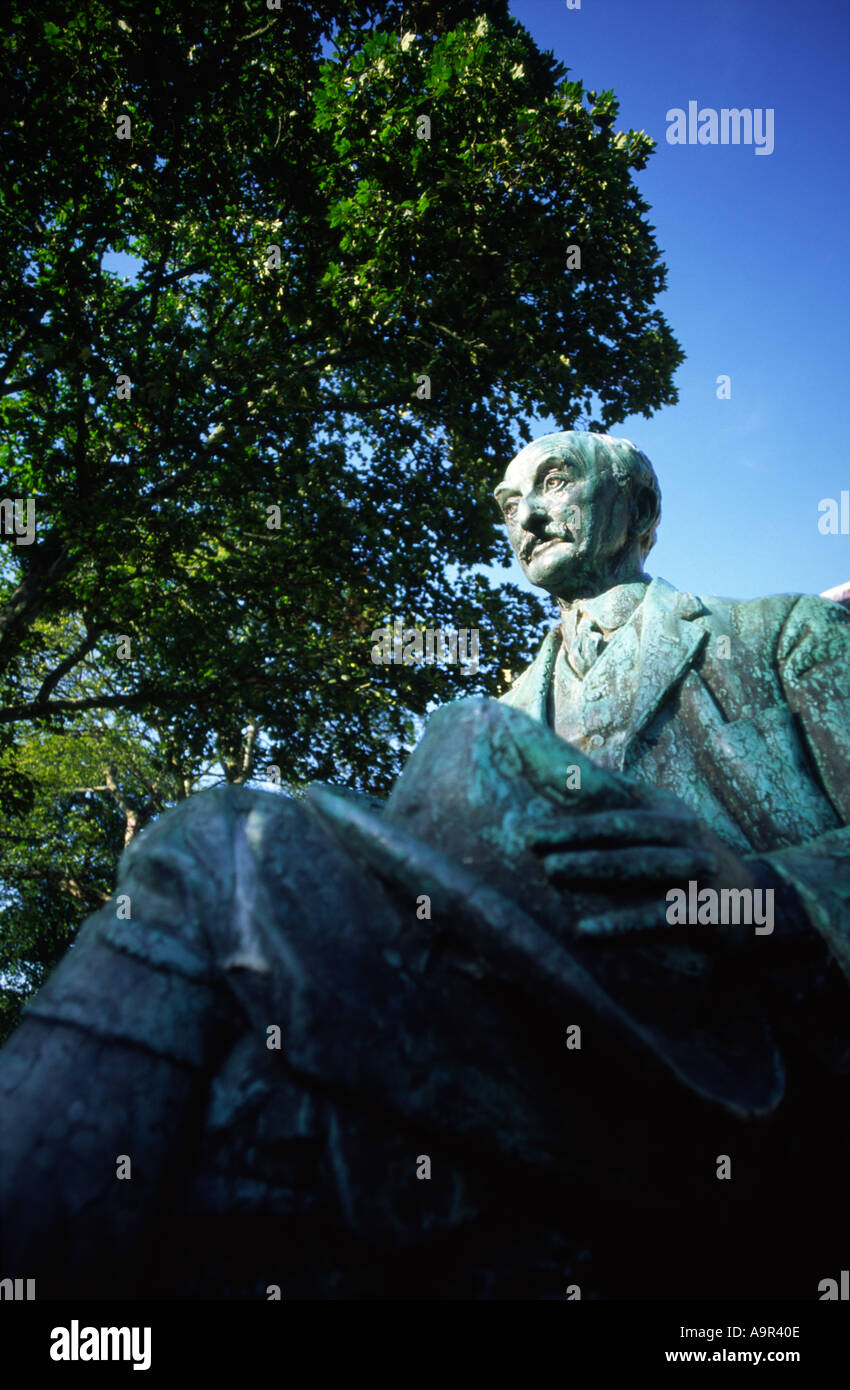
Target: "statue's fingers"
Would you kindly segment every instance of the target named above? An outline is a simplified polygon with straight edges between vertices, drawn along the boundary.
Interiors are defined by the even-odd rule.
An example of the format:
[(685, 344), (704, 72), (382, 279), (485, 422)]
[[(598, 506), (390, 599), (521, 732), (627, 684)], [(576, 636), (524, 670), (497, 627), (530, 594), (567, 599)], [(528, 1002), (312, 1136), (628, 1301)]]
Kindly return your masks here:
[(682, 818), (644, 810), (598, 812), (568, 817), (556, 826), (534, 827), (526, 833), (526, 847), (534, 852), (542, 854), (575, 845), (588, 849), (595, 847), (622, 843), (626, 847), (639, 845), (680, 847), (690, 828)]
[(654, 931), (660, 928), (671, 930), (665, 916), (664, 906), (661, 902), (654, 900), (590, 918), (580, 919), (575, 925), (575, 933), (580, 937), (601, 939), (641, 932)]
[(554, 882), (565, 883), (571, 886), (607, 884), (614, 888), (660, 882), (670, 888), (690, 879), (712, 877), (717, 871), (716, 859), (710, 851), (650, 846), (640, 846), (614, 850), (587, 850), (549, 854), (542, 861), (546, 873)]

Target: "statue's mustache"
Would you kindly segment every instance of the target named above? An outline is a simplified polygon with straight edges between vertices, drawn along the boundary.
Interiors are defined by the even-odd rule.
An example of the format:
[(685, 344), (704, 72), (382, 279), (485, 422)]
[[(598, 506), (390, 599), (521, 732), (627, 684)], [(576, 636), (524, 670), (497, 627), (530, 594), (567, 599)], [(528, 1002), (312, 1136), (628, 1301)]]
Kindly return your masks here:
[(520, 560), (527, 560), (537, 546), (553, 540), (567, 540), (571, 539), (570, 533), (561, 529), (548, 531), (542, 536), (533, 534), (529, 535), (522, 543), (519, 553)]

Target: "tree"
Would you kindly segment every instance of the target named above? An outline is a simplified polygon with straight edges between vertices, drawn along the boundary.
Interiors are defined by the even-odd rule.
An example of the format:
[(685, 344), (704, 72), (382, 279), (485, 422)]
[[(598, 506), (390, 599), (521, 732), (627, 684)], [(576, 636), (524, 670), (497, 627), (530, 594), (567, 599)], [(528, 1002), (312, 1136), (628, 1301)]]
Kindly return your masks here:
[[(275, 8), (172, 0), (125, 18), (100, 0), (42, 8), (21, 0), (6, 15), (2, 37), (6, 186), (0, 232), (0, 498), (35, 500), (34, 541), (5, 538), (0, 578), (0, 801), (19, 841), (73, 795), (87, 830), (68, 829), (68, 862), (37, 890), (80, 912), (69, 883), (99, 894), (127, 827), (117, 796), (138, 810), (133, 826), (201, 781), (205, 759), (227, 780), (244, 780), (272, 761), (291, 790), (316, 777), (386, 792), (430, 702), (474, 692), (496, 693), (528, 656), (545, 616), (539, 602), (510, 585), (493, 586), (478, 567), (509, 559), (490, 494), (504, 464), (543, 414), (567, 428), (582, 410), (603, 426), (676, 400), (671, 377), (682, 355), (654, 301), (665, 275), (632, 173), (645, 165), (653, 144), (643, 132), (617, 132), (614, 94), (586, 92), (509, 17), (503, 4), (444, 3), (432, 22), (428, 6), (291, 3)], [(373, 665), (371, 632), (394, 618), (431, 628), (477, 628), (483, 657), (477, 676), (450, 666)], [(52, 758), (61, 746), (89, 764), (50, 811), (50, 776), (31, 777), (34, 748)], [(15, 883), (17, 922), (36, 910), (20, 846), (0, 862), (0, 884)], [(143, 796), (136, 770), (155, 757), (157, 796)], [(115, 273), (110, 257), (123, 251), (137, 260), (135, 277)], [(89, 831), (102, 858), (85, 859)], [(39, 910), (54, 938), (56, 912)]]

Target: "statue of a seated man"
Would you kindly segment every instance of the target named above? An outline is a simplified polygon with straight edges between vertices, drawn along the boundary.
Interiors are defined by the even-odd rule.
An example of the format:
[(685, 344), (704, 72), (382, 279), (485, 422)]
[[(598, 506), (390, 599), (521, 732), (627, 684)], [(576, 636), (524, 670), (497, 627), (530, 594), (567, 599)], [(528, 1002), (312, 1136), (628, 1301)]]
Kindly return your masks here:
[(846, 1262), (847, 1095), (850, 1058), (846, 981), (850, 966), (850, 614), (826, 598), (786, 595), (748, 602), (693, 597), (643, 573), (661, 507), (651, 464), (628, 442), (568, 432), (539, 439), (516, 456), (496, 494), (525, 574), (559, 601), (563, 619), (503, 701), (465, 700), (437, 711), (386, 805), (321, 786), (301, 801), (227, 786), (192, 798), (143, 832), (123, 855), (115, 898), (88, 921), (0, 1056), (0, 1276), (36, 1278), (37, 1297), (286, 1298), (817, 1298), (819, 1281)]

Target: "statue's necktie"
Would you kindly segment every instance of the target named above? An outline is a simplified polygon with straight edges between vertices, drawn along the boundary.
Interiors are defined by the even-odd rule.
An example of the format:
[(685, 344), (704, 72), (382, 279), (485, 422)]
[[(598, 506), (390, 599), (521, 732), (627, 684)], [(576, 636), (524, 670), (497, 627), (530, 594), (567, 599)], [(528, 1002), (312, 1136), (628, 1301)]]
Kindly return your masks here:
[(589, 615), (583, 615), (578, 622), (574, 638), (566, 654), (570, 665), (576, 674), (583, 679), (606, 645), (607, 636)]

